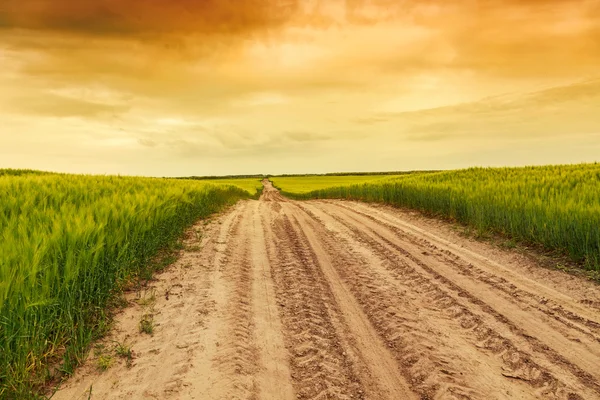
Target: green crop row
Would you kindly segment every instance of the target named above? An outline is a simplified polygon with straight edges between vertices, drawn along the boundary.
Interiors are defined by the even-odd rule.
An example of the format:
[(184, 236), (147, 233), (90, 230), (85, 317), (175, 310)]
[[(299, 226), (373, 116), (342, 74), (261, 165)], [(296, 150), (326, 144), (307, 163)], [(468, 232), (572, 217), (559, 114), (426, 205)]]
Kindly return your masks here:
[(149, 262), (159, 251), (175, 241), (190, 224), (244, 198), (251, 197), (250, 193), (238, 187), (186, 180), (41, 174), (15, 171), (0, 175), (0, 399), (32, 399), (41, 385), (61, 374), (71, 372), (75, 364), (82, 360), (88, 345), (105, 327), (107, 322), (106, 309), (116, 294), (135, 278), (148, 273)]
[(570, 256), (575, 260), (583, 263), (590, 269), (600, 269), (600, 163), (516, 168), (479, 168), (412, 175), (371, 183), (338, 185), (299, 191), (295, 189), (303, 184), (298, 177), (291, 185), (281, 178), (272, 178), (273, 182), (286, 196), (298, 199), (336, 198), (385, 203), (397, 206), (412, 208), (458, 221), (482, 231), (492, 231), (506, 235), (525, 243), (535, 243)]

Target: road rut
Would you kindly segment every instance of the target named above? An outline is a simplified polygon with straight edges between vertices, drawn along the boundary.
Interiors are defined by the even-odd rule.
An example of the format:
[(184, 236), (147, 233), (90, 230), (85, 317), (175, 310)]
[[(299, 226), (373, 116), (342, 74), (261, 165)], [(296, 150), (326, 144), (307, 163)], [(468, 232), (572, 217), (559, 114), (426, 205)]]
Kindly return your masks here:
[[(538, 267), (518, 256), (457, 236), (447, 226), (392, 208), (345, 201), (291, 201), (281, 196), (269, 181), (264, 181), (265, 189), (260, 201), (243, 201), (208, 224), (195, 225), (177, 262), (151, 284), (152, 301), (137, 301), (117, 316), (115, 329), (103, 343), (110, 352), (110, 343), (129, 343), (136, 354), (131, 366), (118, 362), (106, 372), (97, 372), (93, 357), (55, 394), (54, 399), (509, 399), (600, 399), (600, 290), (591, 282)], [(152, 336), (138, 333), (139, 317), (152, 313), (156, 327)]]

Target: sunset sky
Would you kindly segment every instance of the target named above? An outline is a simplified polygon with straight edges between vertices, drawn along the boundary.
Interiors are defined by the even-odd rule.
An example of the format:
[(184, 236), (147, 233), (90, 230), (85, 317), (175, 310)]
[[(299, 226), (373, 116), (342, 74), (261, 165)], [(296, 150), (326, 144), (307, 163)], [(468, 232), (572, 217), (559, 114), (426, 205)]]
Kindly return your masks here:
[(0, 166), (71, 172), (162, 176), (351, 171), (370, 171), (455, 168), (479, 165), (519, 165), (600, 161), (600, 0), (409, 0), (169, 0), (0, 0)]

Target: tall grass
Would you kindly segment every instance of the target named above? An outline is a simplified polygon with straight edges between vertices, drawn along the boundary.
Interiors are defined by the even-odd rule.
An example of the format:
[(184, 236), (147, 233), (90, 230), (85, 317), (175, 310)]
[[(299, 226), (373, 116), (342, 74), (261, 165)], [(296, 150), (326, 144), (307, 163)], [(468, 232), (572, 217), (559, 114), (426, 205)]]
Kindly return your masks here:
[(392, 180), (365, 184), (330, 187), (301, 194), (289, 189), (284, 182), (278, 179), (272, 179), (285, 195), (298, 199), (321, 198), (339, 198), (384, 203), (411, 208), (453, 219), (476, 228), (481, 231), (492, 231), (507, 235), (521, 242), (541, 244), (549, 249), (569, 255), (575, 260), (583, 263), (590, 269), (600, 270), (600, 164), (582, 164), (519, 168), (473, 168), (464, 170), (412, 175)]
[(206, 179), (198, 180), (199, 182), (210, 183), (216, 185), (224, 185), (235, 186), (245, 190), (252, 194), (254, 198), (258, 199), (263, 190), (263, 186), (261, 182), (263, 178), (230, 178), (226, 179)]
[(42, 175), (55, 174), (53, 173), (52, 173), (41, 171), (26, 169), (0, 169), (0, 176), (13, 176), (34, 175)]
[(162, 179), (57, 175), (17, 174), (0, 175), (0, 399), (34, 398), (37, 387), (62, 372), (69, 373), (84, 356), (86, 347), (105, 327), (107, 320), (105, 310), (111, 298), (133, 278), (145, 273), (149, 261), (162, 248), (175, 240), (190, 223), (242, 198), (251, 197), (247, 191), (231, 186), (217, 186), (200, 182)]

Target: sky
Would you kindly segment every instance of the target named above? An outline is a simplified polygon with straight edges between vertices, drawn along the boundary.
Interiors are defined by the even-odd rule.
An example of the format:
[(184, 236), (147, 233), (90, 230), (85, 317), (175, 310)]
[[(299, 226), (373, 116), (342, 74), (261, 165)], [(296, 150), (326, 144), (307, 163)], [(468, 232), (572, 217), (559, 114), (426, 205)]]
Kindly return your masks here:
[(600, 0), (113, 0), (0, 0), (0, 168), (29, 168), (64, 172), (160, 176), (388, 171), (589, 162), (600, 161)]

